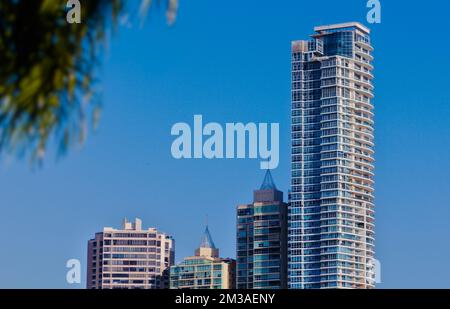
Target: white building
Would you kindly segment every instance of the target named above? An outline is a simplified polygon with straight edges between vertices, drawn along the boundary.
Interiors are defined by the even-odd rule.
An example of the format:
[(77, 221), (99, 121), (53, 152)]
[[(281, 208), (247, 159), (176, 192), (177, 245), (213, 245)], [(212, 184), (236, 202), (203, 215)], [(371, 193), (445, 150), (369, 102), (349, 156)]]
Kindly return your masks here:
[(374, 288), (371, 266), (374, 256), (374, 141), (372, 66), (372, 47), (370, 41), (370, 30), (358, 22), (316, 27), (311, 40), (292, 42), (292, 156), (291, 192), (288, 219), (288, 288)]
[(142, 229), (142, 222), (137, 217), (134, 223), (128, 221), (124, 219), (122, 229), (114, 229), (109, 227), (105, 227), (102, 232), (96, 234), (94, 239), (89, 240), (88, 247), (87, 289), (112, 289), (116, 288), (127, 289), (135, 288), (148, 289), (168, 288), (169, 282), (169, 268), (174, 262), (174, 240), (169, 236), (163, 233), (159, 232), (154, 228)]

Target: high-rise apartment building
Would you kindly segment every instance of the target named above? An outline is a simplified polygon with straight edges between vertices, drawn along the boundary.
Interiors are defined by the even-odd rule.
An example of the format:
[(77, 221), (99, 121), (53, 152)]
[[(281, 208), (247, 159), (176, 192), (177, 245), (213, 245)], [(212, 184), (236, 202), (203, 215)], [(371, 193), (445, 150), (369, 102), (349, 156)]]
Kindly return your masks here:
[(288, 224), (288, 288), (373, 288), (372, 269), (374, 254), (374, 141), (372, 66), (372, 49), (369, 29), (358, 23), (352, 22), (341, 24), (316, 27), (310, 41), (292, 41), (292, 161), (291, 189)]
[(196, 249), (194, 256), (187, 257), (179, 264), (170, 268), (170, 289), (233, 289), (235, 286), (235, 260), (228, 258), (219, 258), (219, 249), (215, 246), (207, 226), (203, 235), (199, 248)]
[(270, 170), (267, 170), (264, 180), (259, 190), (255, 190), (253, 194), (253, 204), (239, 205), (237, 208), (237, 221), (236, 284), (238, 289), (278, 289), (287, 287), (287, 204), (283, 202), (283, 192), (277, 190), (271, 175)]
[(95, 238), (88, 241), (88, 246), (87, 289), (112, 289), (116, 288), (123, 289), (149, 289), (168, 288), (169, 282), (168, 272), (170, 266), (174, 264), (174, 241), (171, 237), (152, 228), (146, 230), (142, 229), (142, 223), (140, 219), (136, 219), (134, 223), (124, 220), (122, 229), (114, 229), (109, 227), (105, 227), (102, 232), (96, 233)]

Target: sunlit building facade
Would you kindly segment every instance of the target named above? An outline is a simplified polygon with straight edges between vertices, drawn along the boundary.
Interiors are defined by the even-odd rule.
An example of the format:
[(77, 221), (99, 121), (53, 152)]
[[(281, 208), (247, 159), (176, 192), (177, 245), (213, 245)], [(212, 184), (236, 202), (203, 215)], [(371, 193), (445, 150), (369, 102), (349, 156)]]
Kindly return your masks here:
[(373, 288), (372, 268), (374, 256), (374, 142), (372, 52), (369, 29), (357, 22), (317, 27), (310, 41), (292, 41), (292, 132), (291, 189), (288, 224), (288, 288)]
[(124, 218), (122, 229), (117, 229), (105, 227), (102, 232), (96, 233), (95, 238), (88, 241), (88, 246), (87, 289), (160, 289), (169, 287), (169, 267), (174, 264), (174, 257), (175, 243), (171, 236), (160, 232), (154, 228), (142, 229), (142, 224), (141, 220), (137, 218), (134, 222), (129, 222)]
[(271, 175), (270, 170), (268, 170), (260, 189), (254, 191), (252, 204), (239, 205), (237, 208), (236, 271), (236, 284), (238, 289), (285, 289), (287, 286), (287, 204), (283, 202), (283, 193), (277, 189)]

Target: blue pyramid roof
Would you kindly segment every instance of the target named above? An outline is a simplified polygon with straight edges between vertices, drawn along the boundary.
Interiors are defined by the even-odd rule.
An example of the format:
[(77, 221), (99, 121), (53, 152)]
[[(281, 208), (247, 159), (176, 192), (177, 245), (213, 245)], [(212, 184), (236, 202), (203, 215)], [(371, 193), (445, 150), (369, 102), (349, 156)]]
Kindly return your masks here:
[(212, 239), (211, 235), (209, 231), (208, 226), (206, 226), (205, 230), (202, 237), (200, 245), (201, 248), (207, 248), (216, 249), (215, 245)]
[(276, 187), (271, 174), (270, 170), (269, 168), (266, 172), (263, 182), (260, 188), (260, 190), (276, 190)]

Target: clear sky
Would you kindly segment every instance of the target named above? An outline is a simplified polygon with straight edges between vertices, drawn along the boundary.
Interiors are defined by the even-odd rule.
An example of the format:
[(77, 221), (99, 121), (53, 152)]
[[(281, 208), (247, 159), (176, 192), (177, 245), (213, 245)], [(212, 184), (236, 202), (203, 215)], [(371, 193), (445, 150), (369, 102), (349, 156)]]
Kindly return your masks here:
[[(181, 121), (192, 123), (194, 114), (202, 114), (205, 122), (280, 122), (280, 165), (273, 173), (276, 185), (286, 193), (289, 185), (290, 61), (290, 41), (309, 37), (316, 25), (353, 21), (366, 22), (366, 1), (287, 1), (235, 0), (231, 1), (181, 0), (176, 25), (167, 27), (162, 10), (153, 10), (145, 26), (123, 27), (111, 41), (100, 74), (103, 91), (103, 115), (98, 131), (90, 136), (82, 149), (73, 151), (59, 161), (50, 156), (41, 169), (31, 170), (27, 161), (2, 158), (0, 166), (0, 288), (80, 288), (85, 286), (86, 249), (88, 239), (105, 226), (120, 227), (122, 217), (140, 217), (145, 227), (152, 226), (173, 235), (176, 240), (176, 261), (192, 253), (199, 243), (207, 214), (212, 237), (224, 256), (235, 257), (235, 208), (237, 204), (251, 202), (253, 189), (258, 189), (265, 173), (259, 169), (259, 160), (176, 160), (171, 157), (171, 125)], [(370, 25), (375, 52), (376, 170), (376, 254), (382, 265), (382, 288), (450, 288), (450, 78), (449, 1), (382, 1), (382, 22), (378, 25)], [(69, 286), (65, 280), (67, 259), (76, 258), (82, 260), (83, 280), (81, 285)]]

